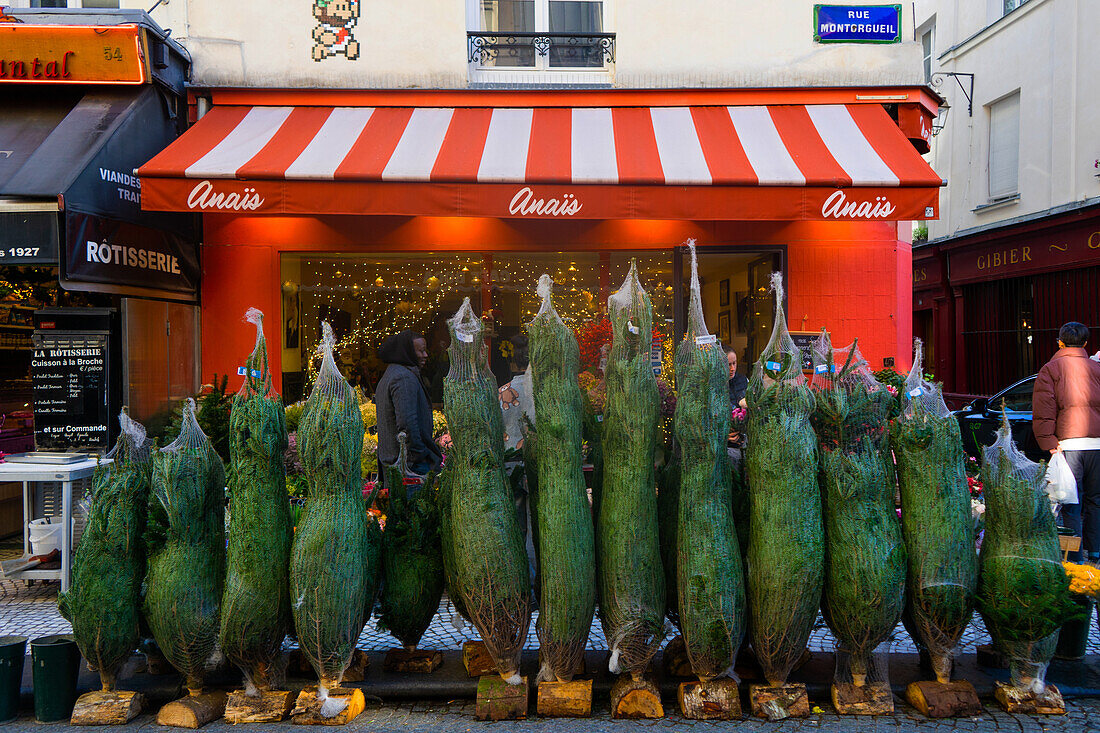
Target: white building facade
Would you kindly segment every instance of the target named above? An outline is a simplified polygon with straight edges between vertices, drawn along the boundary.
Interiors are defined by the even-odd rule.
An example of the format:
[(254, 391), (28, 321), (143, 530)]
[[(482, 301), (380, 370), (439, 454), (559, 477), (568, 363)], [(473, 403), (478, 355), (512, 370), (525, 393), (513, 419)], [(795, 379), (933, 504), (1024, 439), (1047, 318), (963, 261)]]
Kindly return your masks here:
[(1100, 111), (1100, 47), (1092, 37), (1100, 24), (1100, 4), (1087, 0), (916, 0), (915, 23), (929, 81), (951, 106), (937, 119), (930, 157), (933, 167), (947, 179), (939, 220), (927, 224), (927, 243), (914, 249), (915, 331), (931, 342), (935, 371), (953, 392), (989, 395), (1035, 372), (1054, 350), (1058, 327), (1067, 320), (1079, 320), (1096, 329), (1100, 324), (1100, 147), (1095, 122)]

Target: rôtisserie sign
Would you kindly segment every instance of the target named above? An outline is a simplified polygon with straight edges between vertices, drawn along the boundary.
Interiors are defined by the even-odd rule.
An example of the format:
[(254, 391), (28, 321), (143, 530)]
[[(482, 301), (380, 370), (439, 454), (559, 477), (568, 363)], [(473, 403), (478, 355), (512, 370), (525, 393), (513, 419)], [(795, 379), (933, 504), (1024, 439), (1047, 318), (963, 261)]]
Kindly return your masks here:
[(141, 29), (135, 25), (105, 26), (67, 26), (0, 23), (0, 83), (73, 84), (141, 84), (149, 81)]

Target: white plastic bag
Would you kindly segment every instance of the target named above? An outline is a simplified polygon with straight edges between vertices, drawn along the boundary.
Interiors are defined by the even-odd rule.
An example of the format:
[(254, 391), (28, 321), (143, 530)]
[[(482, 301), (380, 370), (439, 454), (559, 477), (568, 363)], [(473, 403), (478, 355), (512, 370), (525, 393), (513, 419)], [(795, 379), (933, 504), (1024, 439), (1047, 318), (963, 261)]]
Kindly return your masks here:
[(1062, 504), (1078, 504), (1078, 496), (1076, 480), (1063, 453), (1059, 451), (1053, 455), (1047, 466), (1045, 478), (1047, 492), (1052, 501)]

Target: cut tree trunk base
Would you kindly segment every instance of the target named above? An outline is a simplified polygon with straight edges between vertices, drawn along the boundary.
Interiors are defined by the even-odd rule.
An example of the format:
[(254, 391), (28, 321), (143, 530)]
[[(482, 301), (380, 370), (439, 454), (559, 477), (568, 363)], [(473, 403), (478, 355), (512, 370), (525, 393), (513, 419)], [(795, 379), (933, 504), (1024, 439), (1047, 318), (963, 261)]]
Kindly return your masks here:
[(592, 689), (593, 683), (591, 679), (566, 682), (543, 682), (538, 684), (537, 699), (537, 712), (539, 716), (556, 717), (590, 717), (592, 704)]
[(224, 716), (226, 706), (227, 696), (225, 692), (220, 690), (213, 690), (197, 695), (191, 695), (169, 703), (160, 708), (157, 717), (157, 723), (162, 725), (195, 729)]
[(947, 683), (933, 681), (920, 681), (908, 684), (906, 691), (906, 697), (910, 704), (924, 715), (931, 718), (960, 717), (973, 717), (981, 714), (982, 708), (975, 689), (969, 681), (960, 680)]
[(262, 691), (259, 696), (252, 697), (247, 695), (244, 690), (237, 690), (229, 694), (224, 717), (227, 722), (233, 724), (244, 723), (277, 722), (284, 720), (294, 705), (295, 697), (294, 693), (290, 691)]
[(664, 712), (659, 691), (655, 684), (648, 679), (635, 680), (628, 674), (621, 674), (612, 686), (610, 694), (612, 718), (650, 719), (664, 717)]
[(329, 690), (328, 697), (345, 700), (347, 704), (345, 708), (333, 717), (322, 717), (320, 710), (323, 703), (317, 696), (317, 686), (304, 688), (298, 696), (295, 706), (290, 712), (293, 723), (299, 725), (344, 725), (356, 718), (365, 708), (365, 700), (362, 691), (358, 688), (349, 688), (339, 687)]
[(1007, 712), (1012, 713), (1048, 715), (1060, 715), (1065, 714), (1065, 706), (1064, 701), (1058, 689), (1053, 685), (1047, 685), (1042, 695), (1037, 695), (1030, 691), (1021, 690), (997, 681), (994, 693), (995, 698)]
[(464, 642), (462, 652), (462, 661), (469, 677), (474, 677), (478, 678), (496, 673), (496, 665), (482, 640)]
[(685, 718), (700, 720), (728, 720), (741, 718), (741, 708), (738, 685), (733, 679), (722, 678), (704, 682), (694, 681), (680, 683), (678, 690), (678, 700), (681, 713)]
[[(350, 663), (342, 678), (342, 682), (360, 682), (364, 681), (370, 662), (368, 655), (363, 650), (356, 648), (353, 653)], [(291, 652), (288, 662), (287, 676), (309, 679), (317, 679), (316, 673), (309, 660), (298, 648)]]
[(432, 650), (418, 650), (408, 651), (401, 649), (390, 649), (384, 659), (383, 669), (387, 672), (404, 673), (432, 673), (442, 665), (443, 660), (441, 652)]
[(749, 690), (752, 715), (759, 717), (763, 717), (773, 721), (780, 720), (790, 717), (809, 717), (810, 709), (806, 686), (801, 683), (775, 685), (750, 685)]
[(663, 653), (662, 668), (666, 676), (681, 678), (690, 678), (694, 676), (687, 653), (685, 641), (682, 636), (677, 636), (667, 644)]
[(117, 691), (98, 690), (81, 695), (76, 702), (70, 721), (71, 725), (117, 725), (127, 723), (139, 714), (143, 708), (144, 698), (140, 693), (129, 691)]
[(845, 715), (877, 715), (892, 714), (894, 710), (893, 696), (889, 684), (884, 682), (868, 683), (858, 687), (849, 683), (834, 683), (831, 688), (831, 696), (833, 704), (838, 713)]
[(479, 720), (490, 720), (494, 721), (523, 719), (527, 718), (528, 704), (528, 692), (527, 677), (522, 677), (519, 684), (509, 685), (495, 673), (479, 677), (476, 702), (475, 717)]

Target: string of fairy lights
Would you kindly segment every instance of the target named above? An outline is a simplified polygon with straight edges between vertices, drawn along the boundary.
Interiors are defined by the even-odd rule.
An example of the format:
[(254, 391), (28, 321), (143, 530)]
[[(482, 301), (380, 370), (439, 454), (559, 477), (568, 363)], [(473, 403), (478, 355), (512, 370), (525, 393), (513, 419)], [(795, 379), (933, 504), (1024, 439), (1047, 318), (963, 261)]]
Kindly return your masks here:
[(386, 336), (411, 328), (427, 335), (457, 308), (463, 297), (470, 297), (475, 306), (488, 307), (482, 300), (483, 291), (488, 291), (497, 329), (522, 330), (542, 305), (535, 288), (539, 276), (547, 272), (554, 279), (554, 306), (565, 323), (574, 326), (600, 319), (606, 311), (606, 290), (601, 292), (601, 266), (606, 270), (605, 281), (609, 290), (617, 289), (627, 274), (632, 256), (637, 259), (640, 277), (653, 302), (656, 326), (671, 329), (674, 292), (670, 251), (651, 254), (613, 254), (602, 266), (598, 253), (511, 254), (487, 256), (458, 254), (355, 257), (298, 256), (298, 276), (283, 283), (283, 290), (301, 295), (301, 351), (308, 376), (312, 378), (320, 364), (315, 355), (323, 319), (346, 321), (333, 323), (337, 337), (337, 353), (348, 353), (377, 368), (376, 348)]

